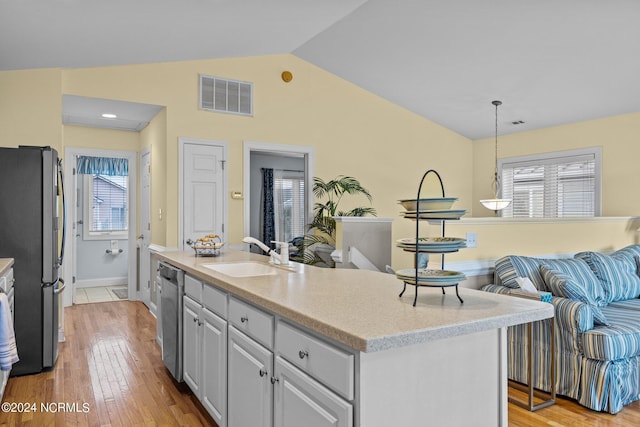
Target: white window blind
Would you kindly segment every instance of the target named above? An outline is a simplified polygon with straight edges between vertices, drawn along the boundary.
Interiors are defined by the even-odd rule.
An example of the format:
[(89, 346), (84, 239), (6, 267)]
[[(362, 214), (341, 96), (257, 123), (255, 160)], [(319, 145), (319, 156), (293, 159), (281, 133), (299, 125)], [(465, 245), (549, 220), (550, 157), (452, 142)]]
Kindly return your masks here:
[(553, 153), (499, 160), (502, 197), (513, 199), (512, 204), (501, 213), (503, 217), (549, 218), (558, 217), (591, 217), (600, 215), (600, 148)]
[(128, 176), (116, 176), (95, 174), (93, 175), (85, 175), (88, 192), (87, 204), (90, 209), (88, 213), (89, 225), (89, 232), (118, 232), (128, 230), (128, 208), (127, 204), (128, 196), (127, 182)]
[(296, 171), (274, 170), (274, 202), (275, 234), (278, 241), (288, 242), (296, 237), (304, 235), (305, 225), (305, 200), (304, 173), (301, 171)]

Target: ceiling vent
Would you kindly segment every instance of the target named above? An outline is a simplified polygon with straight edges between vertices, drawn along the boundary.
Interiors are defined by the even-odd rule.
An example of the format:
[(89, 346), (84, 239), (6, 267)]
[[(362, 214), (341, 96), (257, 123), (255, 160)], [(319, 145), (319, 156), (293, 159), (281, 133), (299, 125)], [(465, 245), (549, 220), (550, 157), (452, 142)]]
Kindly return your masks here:
[(252, 99), (253, 87), (252, 83), (231, 80), (210, 76), (200, 75), (200, 109), (211, 111), (223, 112), (251, 116), (253, 112), (252, 107)]

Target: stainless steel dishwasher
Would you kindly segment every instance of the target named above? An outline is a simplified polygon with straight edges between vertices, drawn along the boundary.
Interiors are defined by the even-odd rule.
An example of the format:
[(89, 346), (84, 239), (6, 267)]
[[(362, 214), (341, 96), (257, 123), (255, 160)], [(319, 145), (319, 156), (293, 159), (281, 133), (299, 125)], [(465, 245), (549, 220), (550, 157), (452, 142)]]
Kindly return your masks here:
[(184, 272), (166, 263), (160, 262), (159, 267), (159, 273), (161, 280), (161, 312), (162, 334), (162, 358), (165, 365), (177, 381), (182, 382), (183, 378), (182, 352), (183, 346), (182, 332), (183, 314)]

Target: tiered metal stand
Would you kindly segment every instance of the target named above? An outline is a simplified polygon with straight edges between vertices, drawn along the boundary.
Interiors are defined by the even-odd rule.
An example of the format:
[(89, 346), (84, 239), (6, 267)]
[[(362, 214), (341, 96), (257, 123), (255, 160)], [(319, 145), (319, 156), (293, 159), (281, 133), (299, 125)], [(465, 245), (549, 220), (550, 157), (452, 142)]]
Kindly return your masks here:
[[(446, 294), (444, 287), (455, 287), (456, 295), (460, 303), (464, 303), (458, 292), (458, 282), (448, 282), (435, 284), (431, 283), (419, 282), (418, 267), (419, 253), (437, 253), (441, 255), (441, 269), (444, 269), (444, 253), (434, 250), (426, 250), (419, 247), (420, 211), (420, 198), (422, 187), (426, 177), (430, 174), (434, 174), (438, 178), (443, 198), (445, 197), (445, 192), (442, 180), (438, 172), (432, 169), (428, 169), (423, 175), (419, 185), (416, 200), (416, 220), (415, 235), (415, 256), (414, 260), (415, 274), (415, 279), (414, 283), (404, 281), (404, 286), (402, 291), (399, 295), (400, 298), (405, 293), (408, 284), (415, 286), (415, 293), (413, 306), (416, 306), (419, 287), (440, 287), (443, 294)], [(441, 235), (445, 238), (445, 221), (452, 218), (442, 218), (432, 217), (428, 221), (441, 221)]]

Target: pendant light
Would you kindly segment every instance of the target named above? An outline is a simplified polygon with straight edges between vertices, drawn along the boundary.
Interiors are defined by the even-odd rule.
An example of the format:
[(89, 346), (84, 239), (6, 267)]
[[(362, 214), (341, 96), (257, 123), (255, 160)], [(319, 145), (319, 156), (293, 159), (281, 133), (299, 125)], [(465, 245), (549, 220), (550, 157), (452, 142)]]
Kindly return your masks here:
[(498, 144), (498, 108), (503, 102), (496, 100), (491, 102), (495, 107), (495, 165), (493, 185), (495, 193), (493, 199), (486, 199), (480, 200), (483, 206), (496, 212), (505, 208), (511, 204), (512, 199), (504, 199), (498, 198), (500, 191), (500, 182), (498, 172), (498, 154), (497, 150)]

